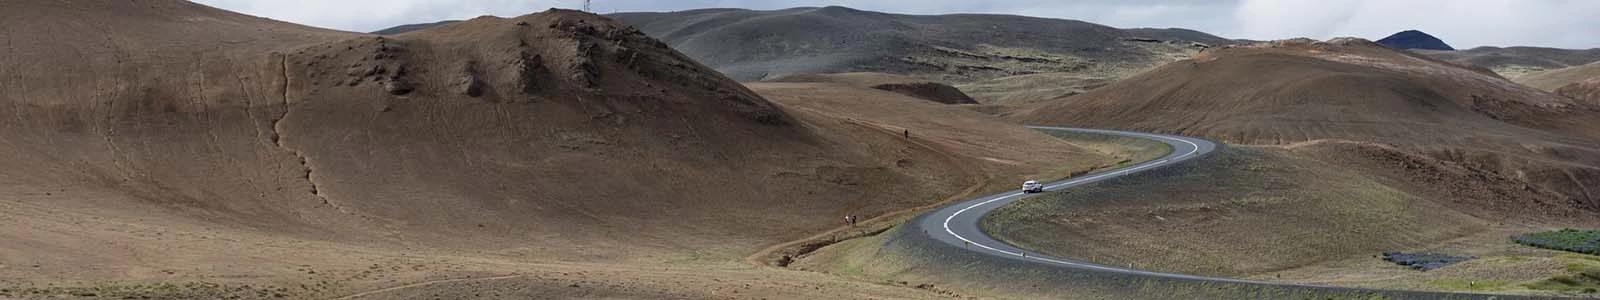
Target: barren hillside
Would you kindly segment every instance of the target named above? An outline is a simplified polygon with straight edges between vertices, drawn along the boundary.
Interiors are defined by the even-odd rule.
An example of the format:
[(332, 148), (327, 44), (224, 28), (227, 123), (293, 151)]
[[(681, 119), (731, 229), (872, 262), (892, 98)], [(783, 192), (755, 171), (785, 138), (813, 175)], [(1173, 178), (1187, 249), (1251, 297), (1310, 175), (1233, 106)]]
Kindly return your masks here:
[[(0, 238), (0, 285), (42, 287), (28, 290), (44, 294), (93, 291), (186, 298), (259, 297), (325, 298), (365, 291), (426, 294), (430, 283), (450, 285), (485, 277), (563, 291), (579, 286), (583, 294), (641, 297), (698, 297), (740, 285), (750, 294), (804, 298), (865, 294), (894, 298), (924, 298), (921, 291), (864, 285), (824, 276), (746, 267), (737, 259), (764, 247), (834, 228), (841, 214), (875, 216), (931, 204), (991, 183), (1066, 168), (1088, 169), (1114, 159), (974, 114), (921, 123), (880, 122), (864, 124), (781, 107), (630, 26), (588, 13), (558, 10), (509, 19), (486, 17), (390, 37), (318, 29), (237, 14), (183, 1), (11, 1), (0, 3), (0, 36), (11, 42), (0, 59), (0, 97), (8, 116), (0, 125), (0, 164)], [(977, 158), (983, 147), (957, 142), (964, 136), (1006, 136), (1018, 148)], [(982, 135), (955, 133), (946, 122), (991, 124)], [(819, 286), (797, 294), (778, 277)], [(696, 273), (715, 281), (682, 281), (682, 273)], [(899, 135), (906, 127), (920, 134), (911, 140)]]

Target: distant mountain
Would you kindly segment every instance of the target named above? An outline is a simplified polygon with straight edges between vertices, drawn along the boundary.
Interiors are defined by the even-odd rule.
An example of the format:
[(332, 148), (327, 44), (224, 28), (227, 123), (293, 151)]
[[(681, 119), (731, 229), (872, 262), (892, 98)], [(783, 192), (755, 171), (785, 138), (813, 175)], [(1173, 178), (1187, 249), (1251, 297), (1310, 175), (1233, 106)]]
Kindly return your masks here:
[(372, 34), (389, 35), (421, 30), (441, 26), (459, 22), (462, 22), (459, 20), (446, 20), (432, 23), (410, 24), (393, 27), (372, 32)]
[(1415, 49), (1438, 50), (1456, 50), (1438, 38), (1417, 30), (1406, 30), (1386, 37), (1377, 41), (1377, 43), (1393, 48), (1400, 49)]
[[(607, 16), (632, 25), (693, 58), (739, 81), (755, 81), (799, 74), (874, 72), (897, 74), (956, 83), (977, 81), (1016, 75), (1047, 73), (1092, 73), (1102, 77), (1120, 77), (1183, 58), (1206, 47), (1237, 43), (1229, 39), (1187, 29), (1121, 29), (1080, 21), (1007, 15), (965, 14), (939, 15), (902, 15), (831, 6), (762, 11), (739, 9), (707, 9), (671, 12), (618, 13)], [(389, 34), (432, 27), (438, 24), (414, 24), (379, 31)]]
[(876, 72), (907, 75), (950, 82), (968, 82), (1023, 74), (1077, 72), (1123, 73), (1130, 69), (1140, 71), (1183, 58), (1207, 45), (1230, 44), (1230, 40), (1194, 31), (1175, 29), (1149, 29), (1127, 30), (1080, 21), (1007, 15), (973, 14), (930, 15), (902, 15), (831, 6), (764, 11), (737, 9), (712, 9), (657, 13), (623, 13), (610, 15), (672, 45), (676, 49), (736, 79), (746, 81), (815, 73)]
[(832, 83), (849, 85), (893, 92), (920, 99), (946, 104), (979, 104), (973, 98), (954, 87), (944, 83), (913, 78), (898, 75), (878, 73), (837, 73), (835, 74), (805, 74), (772, 79), (768, 82), (807, 83)]
[(1177, 28), (1133, 28), (1124, 30), (1136, 36), (1147, 38), (1170, 41), (1182, 41), (1197, 42), (1209, 45), (1246, 44), (1253, 43), (1249, 41), (1223, 38), (1203, 32), (1189, 29)]

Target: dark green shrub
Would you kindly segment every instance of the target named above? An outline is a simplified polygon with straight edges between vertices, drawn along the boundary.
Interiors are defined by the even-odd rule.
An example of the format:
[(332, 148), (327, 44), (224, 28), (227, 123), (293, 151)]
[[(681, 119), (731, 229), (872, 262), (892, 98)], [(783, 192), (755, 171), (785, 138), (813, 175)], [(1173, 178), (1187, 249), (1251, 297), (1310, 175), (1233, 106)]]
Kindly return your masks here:
[(1531, 233), (1514, 236), (1512, 240), (1517, 243), (1536, 247), (1595, 255), (1600, 255), (1600, 231), (1592, 230), (1563, 229), (1561, 230)]

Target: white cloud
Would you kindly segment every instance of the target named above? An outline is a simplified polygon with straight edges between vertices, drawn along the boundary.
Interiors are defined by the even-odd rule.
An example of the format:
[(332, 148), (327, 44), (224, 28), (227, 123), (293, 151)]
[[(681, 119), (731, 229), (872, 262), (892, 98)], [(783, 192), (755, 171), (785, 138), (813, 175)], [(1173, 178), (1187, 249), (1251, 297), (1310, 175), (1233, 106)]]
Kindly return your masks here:
[(1430, 0), (1358, 0), (1338, 1), (1316, 0), (1245, 0), (1235, 9), (1232, 28), (1225, 24), (1210, 24), (1222, 29), (1209, 32), (1236, 38), (1271, 39), (1299, 36), (1323, 39), (1332, 37), (1351, 36), (1377, 39), (1401, 30), (1416, 29), (1433, 35), (1460, 49), (1486, 45), (1501, 46), (1526, 45), (1572, 48), (1600, 48), (1600, 35), (1590, 34), (1591, 28), (1600, 28), (1600, 19), (1591, 18), (1592, 12), (1600, 11), (1600, 1), (1530, 1), (1508, 0), (1444, 1)]
[[(596, 0), (595, 11), (605, 13), (616, 11), (666, 11), (716, 7), (735, 7), (755, 9), (776, 9), (800, 6), (842, 5), (867, 10), (919, 14), (964, 13), (1000, 13), (1083, 20), (1118, 27), (1173, 27), (1193, 29), (1231, 38), (1274, 39), (1297, 37), (1326, 38), (1349, 36), (1377, 39), (1401, 30), (1418, 29), (1432, 34), (1461, 49), (1484, 45), (1523, 45), (1574, 48), (1600, 48), (1600, 35), (1592, 31), (1600, 26), (1600, 19), (1591, 15), (1600, 11), (1600, 1), (1580, 0), (1232, 0), (1203, 1), (1173, 0), (1021, 0), (975, 1), (932, 0), (914, 1), (847, 0), (804, 1), (798, 0)], [(515, 16), (555, 7), (580, 8), (581, 0), (200, 0), (207, 5), (303, 24), (352, 31), (371, 31), (403, 24), (431, 22), (448, 19), (464, 19), (482, 15)]]

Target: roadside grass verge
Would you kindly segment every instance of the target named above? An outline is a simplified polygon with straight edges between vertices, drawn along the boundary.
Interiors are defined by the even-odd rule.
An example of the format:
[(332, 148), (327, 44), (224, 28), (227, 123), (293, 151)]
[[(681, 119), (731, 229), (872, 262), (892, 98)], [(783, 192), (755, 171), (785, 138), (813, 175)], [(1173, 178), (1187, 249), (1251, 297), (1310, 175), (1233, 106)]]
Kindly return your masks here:
[(1600, 291), (1600, 257), (1585, 255), (1579, 255), (1565, 254), (1556, 258), (1565, 264), (1564, 268), (1565, 274), (1555, 275), (1545, 279), (1523, 284), (1523, 286), (1531, 290), (1546, 291), (1564, 294), (1594, 294)]
[(1358, 286), (1370, 288), (1427, 290), (1461, 292), (1553, 296), (1593, 296), (1600, 291), (1600, 257), (1579, 254), (1550, 252), (1553, 256), (1504, 256), (1484, 257), (1430, 272), (1418, 272), (1413, 275), (1387, 278)]

